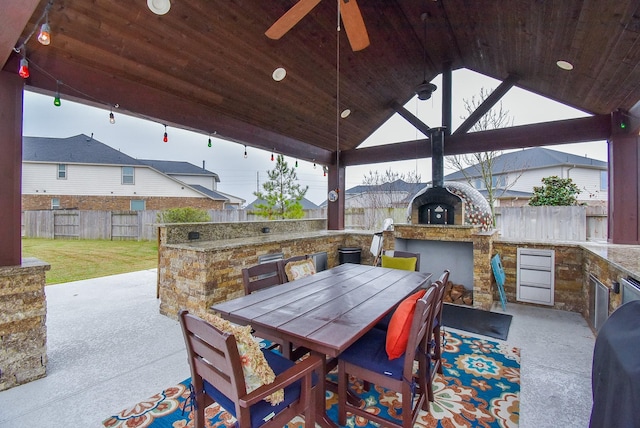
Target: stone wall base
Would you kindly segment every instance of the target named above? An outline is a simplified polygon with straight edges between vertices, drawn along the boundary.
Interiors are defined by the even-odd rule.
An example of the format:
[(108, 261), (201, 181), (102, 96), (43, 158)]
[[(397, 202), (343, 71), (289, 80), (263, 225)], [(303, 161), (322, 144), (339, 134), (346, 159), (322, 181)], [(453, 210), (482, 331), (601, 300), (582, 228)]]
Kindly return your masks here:
[(8, 389), (46, 376), (47, 355), (46, 350), (46, 300), (44, 291), (45, 281), (45, 272), (50, 269), (50, 265), (33, 258), (25, 258), (21, 266), (0, 267), (0, 391)]

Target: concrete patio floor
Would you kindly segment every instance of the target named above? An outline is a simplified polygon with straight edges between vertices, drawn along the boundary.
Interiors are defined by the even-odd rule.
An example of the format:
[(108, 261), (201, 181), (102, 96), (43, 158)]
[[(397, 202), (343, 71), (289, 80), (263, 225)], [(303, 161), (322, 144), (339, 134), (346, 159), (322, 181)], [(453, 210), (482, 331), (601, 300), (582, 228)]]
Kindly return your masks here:
[[(159, 314), (156, 293), (156, 269), (46, 287), (48, 350), (47, 377), (0, 393), (0, 428), (31, 427), (99, 427), (105, 418), (187, 378), (189, 373), (182, 335), (177, 322)], [(594, 337), (585, 320), (578, 314), (530, 306), (509, 303), (506, 311), (514, 316), (506, 343), (521, 348), (521, 428), (560, 427), (588, 427), (591, 404), (591, 365)], [(502, 311), (497, 304), (494, 311)]]

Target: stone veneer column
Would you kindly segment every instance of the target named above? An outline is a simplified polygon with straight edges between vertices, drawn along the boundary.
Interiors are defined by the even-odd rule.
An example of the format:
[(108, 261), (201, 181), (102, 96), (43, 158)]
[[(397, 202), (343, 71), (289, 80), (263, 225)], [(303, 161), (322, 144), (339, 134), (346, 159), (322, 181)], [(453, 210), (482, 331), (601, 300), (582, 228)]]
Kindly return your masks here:
[(46, 300), (44, 291), (45, 281), (45, 272), (50, 269), (50, 265), (34, 258), (24, 258), (21, 266), (8, 266), (0, 267), (0, 391), (38, 379), (46, 376)]
[(491, 259), (493, 251), (493, 243), (494, 235), (497, 235), (497, 230), (493, 230), (489, 232), (479, 232), (473, 235), (473, 267), (474, 273), (473, 302), (473, 306), (485, 310), (491, 310), (494, 300), (493, 275), (491, 265)]

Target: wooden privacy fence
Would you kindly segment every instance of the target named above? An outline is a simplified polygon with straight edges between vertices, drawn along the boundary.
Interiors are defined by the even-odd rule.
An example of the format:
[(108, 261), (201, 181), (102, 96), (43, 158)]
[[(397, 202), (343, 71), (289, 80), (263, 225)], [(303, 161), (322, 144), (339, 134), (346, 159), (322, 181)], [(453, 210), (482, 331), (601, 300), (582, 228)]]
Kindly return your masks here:
[[(65, 239), (95, 239), (118, 240), (157, 240), (157, 227), (153, 227), (157, 222), (157, 215), (160, 211), (155, 210), (139, 211), (96, 211), (74, 210), (48, 210), (44, 211), (22, 211), (22, 236), (32, 238)], [(260, 220), (265, 220), (244, 210), (207, 210), (212, 222), (234, 222)], [(326, 210), (322, 209), (305, 211), (305, 218), (326, 218)]]
[(156, 221), (156, 211), (95, 211), (73, 210), (54, 210), (50, 211), (23, 211), (22, 216), (22, 233), (23, 237), (58, 239), (95, 239), (118, 240), (155, 240), (157, 235), (156, 228), (152, 226)]
[[(48, 210), (46, 211), (23, 211), (22, 216), (22, 236), (31, 238), (68, 239), (145, 240), (157, 240), (157, 231), (156, 224), (158, 211), (93, 211), (71, 210)], [(563, 240), (578, 241), (607, 239), (607, 216), (605, 207), (592, 207), (577, 206), (573, 207), (501, 207), (496, 209), (496, 226), (504, 238), (534, 240)], [(345, 225), (346, 229), (379, 230), (385, 217), (392, 217), (395, 223), (406, 223), (406, 209), (389, 209), (353, 208), (345, 212)], [(265, 220), (244, 210), (208, 210), (212, 222), (235, 222)], [(326, 218), (326, 209), (305, 210), (305, 218)]]
[(523, 207), (501, 207), (496, 209), (496, 226), (503, 238), (543, 241), (547, 240), (568, 241), (607, 240), (607, 216), (605, 207), (569, 206), (543, 206), (535, 207), (525, 206)]

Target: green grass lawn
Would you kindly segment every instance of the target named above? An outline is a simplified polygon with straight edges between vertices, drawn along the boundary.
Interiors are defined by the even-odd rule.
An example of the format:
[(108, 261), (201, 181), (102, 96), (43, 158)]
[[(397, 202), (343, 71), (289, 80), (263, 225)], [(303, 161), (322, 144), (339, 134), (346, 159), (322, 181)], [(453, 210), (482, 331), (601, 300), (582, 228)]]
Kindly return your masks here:
[(34, 257), (50, 264), (52, 268), (46, 274), (46, 281), (47, 285), (99, 277), (148, 269), (157, 267), (157, 243), (153, 241), (118, 241), (96, 240), (71, 240), (22, 238), (22, 257)]

